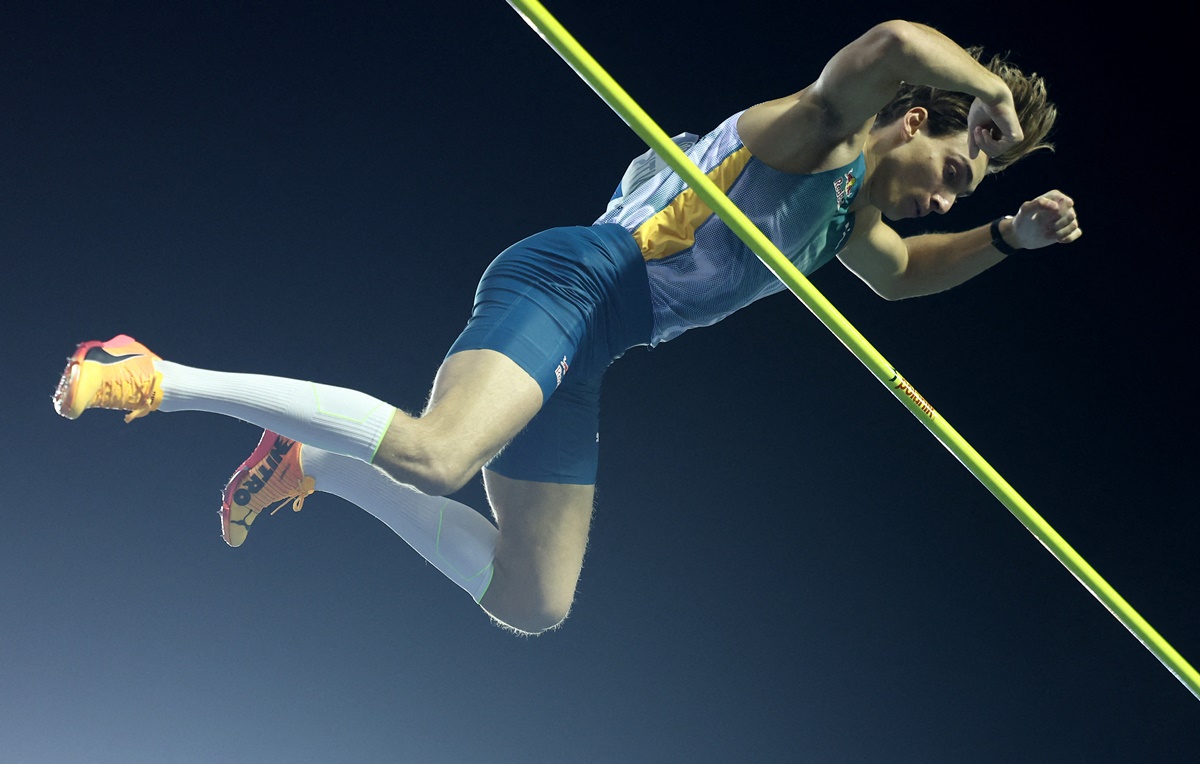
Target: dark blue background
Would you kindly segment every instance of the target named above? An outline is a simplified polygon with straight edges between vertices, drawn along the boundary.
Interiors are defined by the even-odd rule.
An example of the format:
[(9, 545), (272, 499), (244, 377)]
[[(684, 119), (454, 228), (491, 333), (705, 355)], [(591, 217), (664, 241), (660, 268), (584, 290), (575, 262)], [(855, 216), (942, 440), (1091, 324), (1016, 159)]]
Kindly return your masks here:
[[(548, 226), (591, 222), (641, 142), (502, 1), (410, 6), (383, 3), (5, 4), (0, 10), (0, 247), (4, 265), (3, 533), (0, 539), (0, 759), (16, 762), (967, 762), (1195, 762), (1197, 702), (795, 299), (782, 294), (652, 351), (635, 350), (612, 369), (606, 388), (598, 511), (574, 613), (560, 632), (522, 640), (494, 628), (466, 597), (372, 517), (329, 495), (261, 521), (245, 548), (221, 543), (216, 512), (223, 483), (258, 440), (256, 427), (192, 412), (123, 423), (110, 411), (69, 422), (53, 414), (49, 394), (74, 343), (129, 332), (171, 361), (344, 384), (417, 410), (444, 351), (467, 318), (477, 274), (507, 244)], [(922, 300), (885, 304), (836, 263), (816, 274), (814, 284), (1183, 656), (1199, 661), (1194, 361), (1196, 253), (1185, 193), (1195, 169), (1191, 146), (1174, 144), (1189, 88), (1159, 54), (1176, 48), (1175, 32), (1131, 16), (1094, 19), (1105, 34), (1084, 34), (1072, 8), (1046, 7), (1015, 18), (976, 4), (922, 17), (964, 44), (982, 43), (1047, 76), (1062, 108), (1057, 153), (1029, 158), (934, 224), (953, 229), (984, 223), (1054, 186), (1076, 197), (1086, 235), (1080, 242), (1002, 265), (960, 289)], [(796, 7), (616, 0), (549, 7), (669, 133), (706, 131), (735, 110), (804, 87), (838, 48), (875, 22), (906, 12), (890, 3)], [(475, 483), (459, 498), (483, 506)]]

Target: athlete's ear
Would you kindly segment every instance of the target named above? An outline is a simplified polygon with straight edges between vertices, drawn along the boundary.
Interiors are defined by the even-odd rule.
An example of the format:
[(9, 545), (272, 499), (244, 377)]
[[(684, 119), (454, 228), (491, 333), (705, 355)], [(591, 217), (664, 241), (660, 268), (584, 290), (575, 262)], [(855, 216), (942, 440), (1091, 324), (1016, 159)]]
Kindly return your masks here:
[(903, 138), (905, 142), (912, 139), (928, 120), (928, 111), (923, 107), (913, 107), (906, 112), (900, 121), (900, 127)]

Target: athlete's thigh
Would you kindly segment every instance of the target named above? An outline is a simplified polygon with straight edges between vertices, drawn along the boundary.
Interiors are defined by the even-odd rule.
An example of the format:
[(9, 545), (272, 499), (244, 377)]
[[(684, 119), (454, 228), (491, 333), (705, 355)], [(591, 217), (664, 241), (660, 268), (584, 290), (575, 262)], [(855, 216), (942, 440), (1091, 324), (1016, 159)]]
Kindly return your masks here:
[(528, 373), (502, 353), (485, 348), (458, 352), (446, 358), (437, 373), (423, 419), (427, 426), (436, 428), (464, 449), (478, 454), (483, 461), (491, 457), (515, 436), (534, 416), (542, 406), (543, 396), (541, 388)]
[(594, 485), (546, 483), (511, 479), (485, 468), (483, 472), (489, 499), (500, 531), (495, 557), (497, 576), (492, 585), (504, 588), (487, 593), (490, 603), (500, 605), (502, 600), (534, 598), (549, 608), (561, 610), (564, 615), (572, 600), (587, 545), (595, 493)]

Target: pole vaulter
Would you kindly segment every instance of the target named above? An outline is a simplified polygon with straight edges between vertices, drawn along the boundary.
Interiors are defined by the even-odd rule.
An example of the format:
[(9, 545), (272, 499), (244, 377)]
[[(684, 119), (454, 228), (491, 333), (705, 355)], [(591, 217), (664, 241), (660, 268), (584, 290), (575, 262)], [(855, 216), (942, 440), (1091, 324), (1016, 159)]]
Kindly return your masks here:
[(1030, 506), (885, 358), (879, 353), (706, 175), (701, 171), (629, 95), (537, 0), (506, 0), (568, 64), (690, 187), (835, 336), (867, 367), (998, 500), (1145, 646), (1200, 700), (1200, 674)]

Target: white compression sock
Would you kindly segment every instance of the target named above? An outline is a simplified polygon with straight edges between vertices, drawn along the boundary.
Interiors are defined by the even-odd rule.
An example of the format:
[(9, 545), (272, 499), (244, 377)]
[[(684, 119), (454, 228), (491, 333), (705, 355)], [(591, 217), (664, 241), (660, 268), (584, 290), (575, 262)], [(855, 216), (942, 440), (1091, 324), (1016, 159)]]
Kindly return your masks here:
[(304, 474), (314, 478), (316, 491), (332, 493), (360, 507), (383, 522), (440, 571), (479, 602), (490, 584), (493, 573), (493, 561), (498, 531), (484, 516), (470, 507), (446, 498), (427, 495), (394, 480), (381, 470), (362, 461), (315, 448), (307, 444), (302, 447), (301, 457)]
[(394, 407), (369, 395), (349, 389), (278, 377), (202, 370), (164, 361), (155, 361), (155, 368), (162, 373), (162, 411), (196, 410), (226, 415), (246, 421), (300, 442), (370, 462), (396, 412)]

